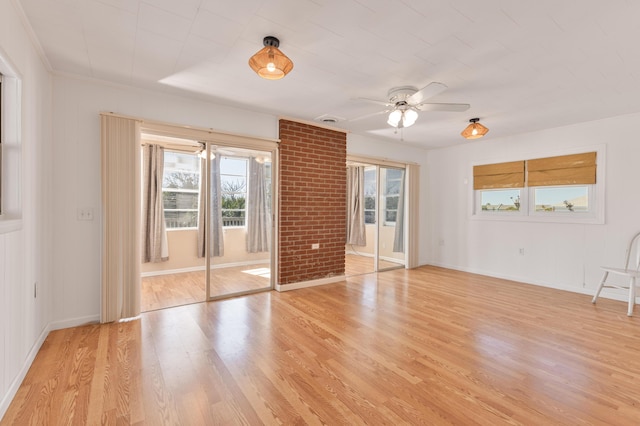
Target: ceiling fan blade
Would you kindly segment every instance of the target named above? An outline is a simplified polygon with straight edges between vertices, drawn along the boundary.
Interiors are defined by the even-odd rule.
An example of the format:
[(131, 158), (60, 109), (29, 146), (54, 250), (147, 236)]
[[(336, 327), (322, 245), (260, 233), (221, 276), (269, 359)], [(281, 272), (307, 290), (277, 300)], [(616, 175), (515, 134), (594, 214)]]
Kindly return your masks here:
[(452, 103), (423, 103), (415, 106), (418, 110), (423, 111), (441, 111), (460, 112), (464, 112), (470, 108), (470, 104)]
[(447, 89), (447, 86), (441, 83), (437, 82), (432, 82), (414, 94), (407, 98), (407, 103), (414, 105), (419, 104), (423, 101), (427, 99), (437, 95)]
[(379, 111), (377, 112), (364, 115), (350, 119), (347, 121), (354, 122), (352, 121), (357, 121), (372, 117), (390, 112), (390, 110), (382, 110), (384, 111)]
[(395, 104), (388, 101), (384, 101), (373, 99), (358, 97), (360, 98), (355, 98), (355, 100), (360, 100), (377, 104), (387, 106), (392, 106)]

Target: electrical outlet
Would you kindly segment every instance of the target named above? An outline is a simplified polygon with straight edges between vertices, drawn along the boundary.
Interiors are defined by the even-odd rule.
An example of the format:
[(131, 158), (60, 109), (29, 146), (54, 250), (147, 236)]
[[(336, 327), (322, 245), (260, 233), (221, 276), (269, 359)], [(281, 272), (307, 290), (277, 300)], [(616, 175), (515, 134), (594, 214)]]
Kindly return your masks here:
[(32, 297), (37, 298), (37, 289), (38, 283), (36, 282), (38, 281), (34, 282), (34, 296)]
[(522, 256), (526, 255), (525, 254), (525, 249), (523, 248), (519, 248), (519, 254)]
[(319, 243), (315, 243), (311, 245), (311, 249), (319, 249)]
[(90, 221), (94, 219), (93, 209), (91, 208), (78, 208), (77, 211), (77, 220)]

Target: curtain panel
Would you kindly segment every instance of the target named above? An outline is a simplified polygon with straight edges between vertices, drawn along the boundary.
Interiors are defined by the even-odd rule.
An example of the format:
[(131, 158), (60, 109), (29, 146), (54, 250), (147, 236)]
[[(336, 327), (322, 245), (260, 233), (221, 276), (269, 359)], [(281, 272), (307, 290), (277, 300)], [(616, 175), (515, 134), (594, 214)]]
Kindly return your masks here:
[(347, 166), (347, 219), (346, 244), (361, 246), (366, 246), (366, 234), (364, 208), (364, 166)]
[[(205, 257), (205, 232), (209, 232), (209, 257), (219, 257), (224, 256), (224, 245), (222, 215), (222, 195), (220, 171), (220, 156), (216, 155), (209, 163), (210, 167), (208, 185), (206, 177), (206, 159), (201, 160), (201, 172), (202, 176), (201, 180), (199, 204), (197, 249), (199, 257)], [(208, 228), (205, 220), (206, 216), (206, 204), (210, 206)]]
[(247, 203), (247, 252), (251, 253), (264, 252), (268, 252), (270, 248), (271, 214), (268, 202), (267, 185), (265, 174), (265, 168), (264, 164), (257, 161), (255, 157), (249, 158), (249, 175)]
[(162, 190), (164, 159), (164, 150), (160, 145), (144, 144), (142, 148), (143, 163), (142, 180), (142, 263), (151, 262), (155, 263), (169, 260), (168, 244), (165, 221)]
[(102, 230), (101, 313), (101, 322), (104, 323), (137, 316), (140, 314), (140, 187), (140, 123), (136, 120), (104, 114), (101, 117), (101, 170)]

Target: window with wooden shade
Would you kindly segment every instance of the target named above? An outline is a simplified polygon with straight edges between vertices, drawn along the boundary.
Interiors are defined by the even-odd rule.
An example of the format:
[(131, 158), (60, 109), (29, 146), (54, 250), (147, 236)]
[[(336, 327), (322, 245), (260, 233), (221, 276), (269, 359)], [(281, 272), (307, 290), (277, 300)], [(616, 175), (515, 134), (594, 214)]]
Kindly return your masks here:
[(512, 213), (521, 212), (522, 203), (521, 205), (522, 196), (521, 192), (525, 185), (525, 161), (515, 161), (511, 162), (499, 163), (474, 166), (473, 173), (474, 178), (473, 182), (474, 188), (477, 192), (477, 201), (479, 210), (487, 213), (492, 212), (498, 213), (505, 212)]
[(473, 166), (474, 216), (485, 217), (518, 217), (522, 220), (599, 223), (604, 223), (604, 205), (598, 200), (604, 200), (604, 146), (597, 149), (579, 153), (498, 163), (477, 165)]

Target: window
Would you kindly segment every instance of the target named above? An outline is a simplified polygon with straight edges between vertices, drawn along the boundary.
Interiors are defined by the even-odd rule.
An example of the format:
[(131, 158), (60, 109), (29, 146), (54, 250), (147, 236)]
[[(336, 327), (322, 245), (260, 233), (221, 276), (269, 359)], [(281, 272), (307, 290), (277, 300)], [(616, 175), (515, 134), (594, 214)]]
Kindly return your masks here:
[(485, 217), (520, 218), (530, 220), (541, 220), (569, 222), (603, 223), (604, 206), (597, 204), (597, 199), (603, 199), (603, 165), (598, 169), (597, 160), (604, 158), (604, 148), (591, 152), (503, 163), (474, 166), (474, 216)]
[(21, 179), (22, 149), (21, 141), (22, 93), (21, 89), (22, 83), (14, 69), (6, 59), (0, 54), (0, 233), (12, 232), (21, 229), (22, 225)]
[(164, 158), (163, 189), (163, 201), (166, 229), (193, 228), (197, 227), (200, 174), (200, 160), (197, 155), (170, 151), (165, 151)]
[(591, 187), (590, 185), (581, 185), (579, 186), (538, 187), (532, 189), (532, 208), (535, 213), (585, 213), (589, 212), (590, 205), (589, 201), (590, 199), (589, 195)]
[(247, 177), (247, 159), (234, 157), (222, 157), (220, 164), (220, 172), (222, 196), (222, 218), (224, 227), (240, 227), (245, 226), (246, 220)]
[(402, 183), (403, 171), (404, 170), (388, 168), (381, 170), (385, 172), (383, 193), (384, 197), (384, 225), (395, 225), (396, 220), (399, 198)]
[[(200, 157), (195, 154), (175, 152), (166, 150), (164, 156), (163, 191), (163, 201), (166, 229), (197, 228), (200, 179)], [(220, 162), (220, 172), (222, 203), (222, 218), (224, 227), (244, 227), (246, 222), (247, 168), (248, 162), (246, 158), (232, 157), (221, 157)], [(270, 164), (267, 170), (270, 180)]]
[(482, 211), (491, 212), (516, 212), (520, 211), (521, 203), (521, 193), (520, 189), (508, 189), (504, 190), (490, 190), (480, 191), (480, 198), (479, 196)]
[(376, 194), (377, 190), (376, 179), (376, 167), (371, 168), (367, 167), (364, 172), (364, 206), (365, 224), (375, 224), (376, 222), (375, 218), (376, 208)]

